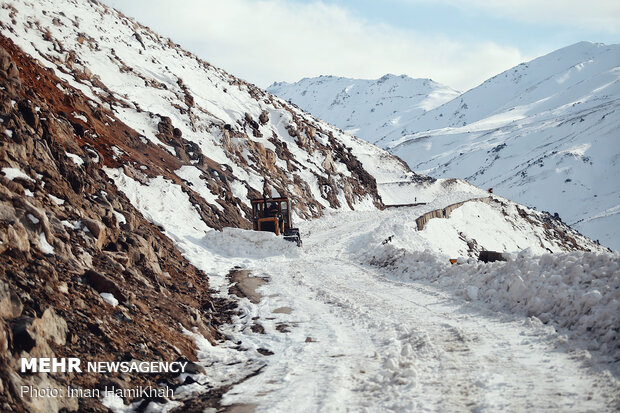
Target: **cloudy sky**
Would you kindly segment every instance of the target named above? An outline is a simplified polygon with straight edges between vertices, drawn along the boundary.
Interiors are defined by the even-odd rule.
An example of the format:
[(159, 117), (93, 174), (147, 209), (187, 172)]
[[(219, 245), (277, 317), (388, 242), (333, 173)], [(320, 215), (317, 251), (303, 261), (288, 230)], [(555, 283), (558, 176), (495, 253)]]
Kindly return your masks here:
[(171, 39), (202, 58), (234, 75), (264, 87), (275, 81), (294, 81), (323, 74), (360, 78), (377, 78), (387, 73), (429, 78), (463, 91), (473, 87), (490, 77), (517, 64), (582, 40), (611, 44), (620, 42), (620, 0), (285, 0), (102, 0)]

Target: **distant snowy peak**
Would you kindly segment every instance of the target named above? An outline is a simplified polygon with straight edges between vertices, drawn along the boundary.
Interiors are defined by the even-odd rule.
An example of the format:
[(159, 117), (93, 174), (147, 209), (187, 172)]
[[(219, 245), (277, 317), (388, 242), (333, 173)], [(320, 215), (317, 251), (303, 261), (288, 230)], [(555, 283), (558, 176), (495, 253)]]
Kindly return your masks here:
[(603, 87), (616, 80), (614, 72), (620, 62), (620, 45), (606, 45), (598, 43), (580, 42), (514, 67), (489, 79), (477, 87), (466, 92), (459, 97), (418, 116), (414, 116), (403, 122), (404, 128), (393, 130), (387, 139), (383, 139), (380, 146), (389, 147), (388, 140), (412, 133), (448, 127), (460, 127), (508, 111), (519, 110), (522, 117), (580, 102), (591, 97), (593, 91), (598, 92), (597, 87)]
[(579, 230), (613, 248), (620, 250), (620, 241), (613, 230), (620, 222), (619, 189), (615, 177), (620, 171), (617, 131), (620, 126), (620, 46), (580, 42), (511, 68), (487, 80), (477, 87), (462, 94), (429, 80), (387, 75), (377, 80), (358, 80), (327, 76), (302, 80), (293, 84), (277, 83), (268, 88), (271, 92), (298, 105), (302, 108), (399, 156), (414, 170), (438, 178), (464, 178), (483, 188), (494, 187), (497, 193), (543, 210), (556, 212)]
[(616, 178), (620, 171), (620, 149), (617, 132), (620, 128), (620, 45), (606, 45), (581, 42), (519, 65), (492, 78), (457, 98), (417, 117), (410, 118), (401, 129), (393, 131), (377, 144), (406, 161), (413, 170), (437, 177), (455, 177), (464, 178), (481, 187), (493, 187), (496, 192), (524, 204), (531, 205), (543, 210), (558, 212), (561, 217), (587, 235), (619, 251), (620, 241), (615, 230), (620, 224), (619, 186)]
[(414, 79), (404, 75), (399, 76), (388, 74), (373, 80), (326, 76), (303, 79), (295, 83), (279, 82), (274, 83), (266, 90), (297, 105), (302, 109), (370, 142), (374, 142), (392, 130), (399, 129), (403, 120), (410, 119), (436, 107), (458, 96), (460, 92), (428, 79)]

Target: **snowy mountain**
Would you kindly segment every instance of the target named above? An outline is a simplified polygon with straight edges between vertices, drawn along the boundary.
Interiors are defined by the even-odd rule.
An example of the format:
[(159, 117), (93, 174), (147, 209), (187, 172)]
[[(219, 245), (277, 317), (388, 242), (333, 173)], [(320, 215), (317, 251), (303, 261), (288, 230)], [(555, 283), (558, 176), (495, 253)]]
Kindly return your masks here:
[(412, 133), (448, 127), (460, 127), (494, 117), (501, 122), (501, 115), (514, 110), (510, 120), (519, 119), (562, 108), (568, 105), (585, 103), (589, 101), (613, 100), (614, 96), (620, 45), (609, 45), (580, 42), (512, 68), (487, 80), (477, 87), (466, 92), (449, 102), (403, 123), (403, 128), (387, 136), (393, 139)]
[(405, 75), (397, 76), (389, 74), (375, 80), (353, 79), (340, 77), (324, 76), (313, 78), (305, 78), (295, 83), (277, 82), (268, 87), (267, 91), (297, 105), (302, 109), (349, 132), (370, 142), (374, 142), (394, 130), (400, 130), (403, 122), (434, 108), (458, 96), (459, 92), (428, 79), (413, 79)]
[[(246, 408), (258, 411), (384, 411), (540, 410), (553, 405), (563, 410), (612, 411), (617, 404), (620, 349), (618, 331), (620, 258), (550, 215), (523, 206), (458, 179), (435, 179), (415, 174), (396, 156), (339, 130), (276, 97), (209, 64), (129, 18), (92, 0), (19, 0), (0, 7), (0, 389), (0, 410), (17, 412), (108, 411), (196, 412)], [(303, 249), (272, 233), (251, 231), (249, 199), (267, 193), (290, 196), (304, 243)], [(23, 359), (75, 357), (85, 362), (126, 363), (130, 372), (49, 373), (24, 371)], [(188, 370), (144, 373), (142, 363), (182, 363)], [(476, 260), (483, 250), (499, 251), (503, 261), (487, 263)], [(57, 392), (57, 397), (37, 397), (38, 391)]]
[[(522, 203), (559, 214), (561, 218), (589, 236), (616, 250), (620, 250), (620, 241), (615, 230), (620, 224), (620, 188), (615, 177), (620, 171), (620, 145), (617, 132), (620, 126), (620, 45), (605, 45), (582, 42), (554, 52), (506, 71), (448, 102), (418, 115), (399, 118), (398, 126), (384, 133), (365, 138), (401, 157), (415, 171), (435, 177), (461, 177), (483, 188), (493, 187), (495, 192)], [(291, 86), (275, 92), (302, 106), (308, 104), (296, 87)], [(350, 121), (344, 116), (328, 119), (340, 127), (352, 129), (363, 128), (364, 120)], [(366, 114), (373, 108), (371, 104), (355, 109)], [(393, 117), (384, 113), (384, 122), (390, 123)], [(326, 85), (327, 94), (332, 88)]]
[(620, 142), (617, 137), (620, 126), (620, 45), (609, 46), (584, 42), (560, 50), (509, 70), (485, 82), (454, 100), (411, 120), (403, 129), (382, 139), (380, 144), (402, 158), (415, 170), (438, 177), (451, 176), (462, 177), (479, 186), (492, 187), (497, 193), (540, 209), (558, 213), (566, 222), (608, 246), (620, 251), (620, 239), (616, 230), (620, 225), (620, 186), (616, 177), (620, 172)]

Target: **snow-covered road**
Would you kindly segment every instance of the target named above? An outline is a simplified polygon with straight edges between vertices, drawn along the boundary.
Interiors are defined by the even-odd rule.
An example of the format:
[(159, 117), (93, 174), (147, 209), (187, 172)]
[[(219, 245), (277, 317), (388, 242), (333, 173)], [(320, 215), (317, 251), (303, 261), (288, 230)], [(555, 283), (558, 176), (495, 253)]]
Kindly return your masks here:
[[(302, 252), (245, 259), (242, 265), (270, 281), (259, 289), (264, 296), (256, 306), (243, 299), (240, 306), (244, 312), (230, 332), (246, 351), (253, 364), (266, 365), (260, 374), (234, 387), (224, 398), (224, 404), (241, 403), (257, 405), (257, 411), (380, 411), (613, 411), (618, 408), (619, 381), (610, 374), (588, 367), (589, 356), (565, 344), (565, 339), (552, 328), (533, 318), (491, 311), (480, 303), (467, 301), (445, 290), (439, 290), (429, 284), (392, 281), (387, 267), (361, 265), (360, 253), (392, 216), (375, 213), (336, 214), (303, 225), (304, 248)], [(250, 328), (257, 323), (264, 329), (264, 334)], [(268, 349), (273, 355), (261, 355), (256, 349)]]

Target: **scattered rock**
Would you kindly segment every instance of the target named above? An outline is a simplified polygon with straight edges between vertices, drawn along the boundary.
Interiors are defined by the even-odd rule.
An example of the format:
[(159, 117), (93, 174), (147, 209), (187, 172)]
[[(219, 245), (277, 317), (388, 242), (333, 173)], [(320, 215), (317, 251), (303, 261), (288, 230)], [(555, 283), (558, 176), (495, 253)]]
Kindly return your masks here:
[(266, 356), (270, 356), (274, 354), (275, 353), (267, 349), (263, 348), (258, 348), (257, 351), (259, 353), (262, 355)]
[(0, 281), (0, 319), (11, 319), (19, 317), (22, 313), (23, 309), (23, 305), (18, 295), (12, 290), (10, 290), (8, 285), (4, 282)]
[(276, 314), (280, 313), (285, 314), (291, 314), (293, 310), (292, 308), (288, 307), (280, 307), (273, 310), (272, 313)]
[(121, 303), (127, 300), (125, 296), (118, 287), (114, 281), (92, 269), (90, 269), (85, 272), (84, 277), (87, 283), (92, 287), (99, 293), (110, 293)]
[(251, 326), (251, 331), (255, 333), (261, 334), (265, 334), (265, 330), (263, 326), (261, 324), (255, 323)]
[(277, 323), (276, 326), (276, 330), (281, 333), (286, 333), (290, 332), (290, 327), (288, 324), (284, 323)]
[(102, 249), (106, 242), (106, 228), (104, 224), (99, 221), (93, 219), (87, 218), (83, 218), (82, 221), (84, 225), (89, 231), (96, 240), (96, 246), (100, 249)]
[(258, 277), (249, 277), (250, 271), (246, 270), (241, 270), (236, 268), (231, 270), (227, 276), (233, 285), (229, 289), (229, 293), (236, 295), (239, 297), (247, 297), (252, 303), (256, 304), (260, 302), (262, 295), (256, 291), (260, 286), (264, 285), (267, 281)]

